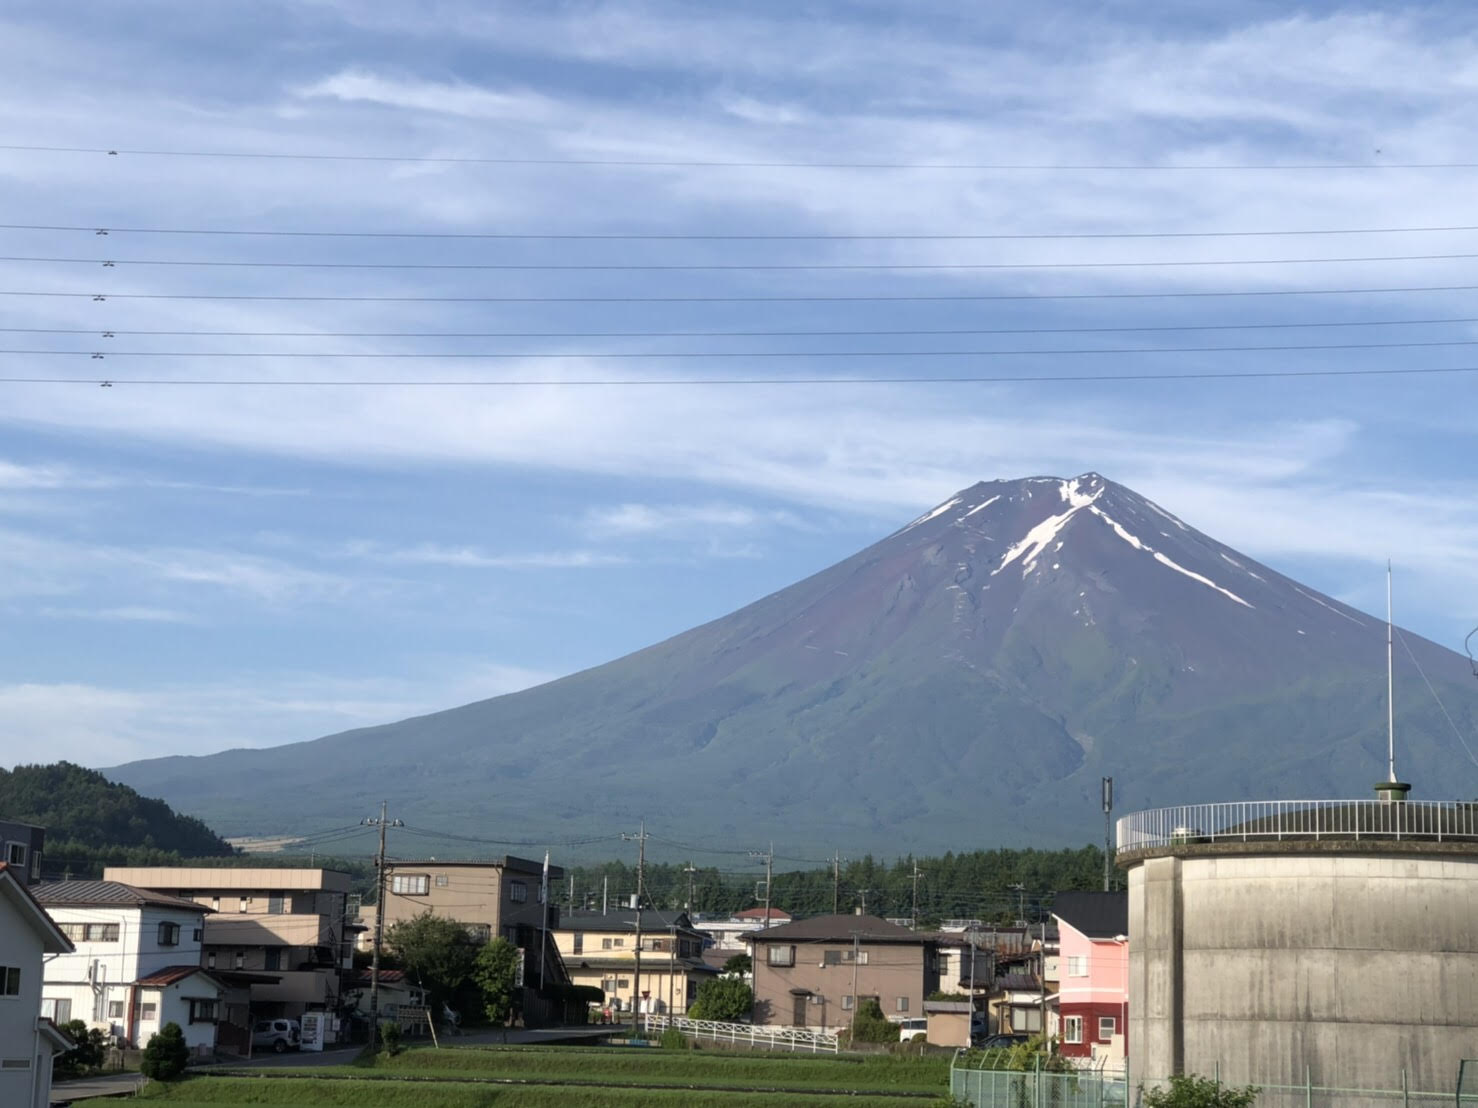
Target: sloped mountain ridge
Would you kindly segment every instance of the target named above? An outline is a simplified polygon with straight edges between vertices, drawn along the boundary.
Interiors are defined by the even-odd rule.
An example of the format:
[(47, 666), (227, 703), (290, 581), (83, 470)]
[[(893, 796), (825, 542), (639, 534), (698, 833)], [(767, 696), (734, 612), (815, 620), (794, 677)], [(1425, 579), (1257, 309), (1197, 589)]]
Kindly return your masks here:
[[(110, 775), (233, 832), (302, 830), (337, 824), (392, 791), (402, 812), (425, 827), (464, 827), (517, 840), (614, 831), (642, 819), (713, 842), (727, 838), (902, 853), (973, 845), (1076, 842), (1101, 836), (1098, 777), (1115, 775), (1122, 807), (1252, 797), (1365, 796), (1384, 768), (1384, 625), (1223, 545), (1125, 487), (1091, 474), (977, 483), (855, 556), (726, 616), (623, 658), (526, 691), (413, 719), (277, 748), (130, 763)], [(1478, 795), (1478, 779), (1417, 673), (1401, 673), (1397, 693), (1404, 775), (1429, 788)], [(1478, 687), (1461, 656), (1408, 634), (1407, 641), (1461, 728), (1478, 720)]]

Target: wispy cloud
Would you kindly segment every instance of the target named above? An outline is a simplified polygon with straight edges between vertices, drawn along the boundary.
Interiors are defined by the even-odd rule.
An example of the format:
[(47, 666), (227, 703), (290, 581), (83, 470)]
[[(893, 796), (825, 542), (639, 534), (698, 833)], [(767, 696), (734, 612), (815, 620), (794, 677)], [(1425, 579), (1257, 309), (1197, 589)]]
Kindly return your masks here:
[(342, 552), (346, 557), (389, 564), (435, 566), (469, 569), (570, 569), (607, 567), (627, 564), (628, 558), (606, 552), (583, 550), (494, 553), (468, 546), (448, 546), (426, 543), (405, 547), (393, 547), (382, 543), (359, 540), (344, 545)]
[(179, 624), (193, 624), (201, 622), (199, 618), (191, 613), (174, 609), (139, 606), (124, 606), (118, 607), (93, 609), (81, 608), (41, 608), (39, 614), (48, 618), (91, 620), (107, 622), (129, 622)]

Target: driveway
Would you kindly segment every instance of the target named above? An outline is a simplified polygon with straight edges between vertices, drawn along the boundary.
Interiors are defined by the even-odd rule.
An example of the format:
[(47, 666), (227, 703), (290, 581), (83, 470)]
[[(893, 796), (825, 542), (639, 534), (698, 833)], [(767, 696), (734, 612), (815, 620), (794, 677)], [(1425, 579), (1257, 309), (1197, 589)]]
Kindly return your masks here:
[(53, 1084), (50, 1103), (54, 1105), (101, 1097), (129, 1095), (135, 1092), (144, 1082), (139, 1073), (117, 1073), (71, 1080)]

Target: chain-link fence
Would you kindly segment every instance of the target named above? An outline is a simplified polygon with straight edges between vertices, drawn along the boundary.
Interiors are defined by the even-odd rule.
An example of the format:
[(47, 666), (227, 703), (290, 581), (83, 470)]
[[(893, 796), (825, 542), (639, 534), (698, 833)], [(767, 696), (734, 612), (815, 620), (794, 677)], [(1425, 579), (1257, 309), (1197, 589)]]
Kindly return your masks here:
[[(1131, 1078), (1123, 1071), (1050, 1072), (1039, 1068), (1024, 1071), (999, 1069), (999, 1059), (961, 1052), (951, 1066), (951, 1096), (979, 1108), (1140, 1108), (1145, 1090), (1168, 1084), (1164, 1079)], [(1412, 1089), (1403, 1070), (1388, 1088), (1350, 1088), (1315, 1084), (1310, 1076), (1301, 1084), (1270, 1084), (1251, 1079), (1227, 1080), (1217, 1071), (1207, 1077), (1221, 1087), (1255, 1086), (1258, 1090), (1255, 1108), (1478, 1108), (1478, 1060), (1462, 1063), (1454, 1087), (1444, 1091)]]

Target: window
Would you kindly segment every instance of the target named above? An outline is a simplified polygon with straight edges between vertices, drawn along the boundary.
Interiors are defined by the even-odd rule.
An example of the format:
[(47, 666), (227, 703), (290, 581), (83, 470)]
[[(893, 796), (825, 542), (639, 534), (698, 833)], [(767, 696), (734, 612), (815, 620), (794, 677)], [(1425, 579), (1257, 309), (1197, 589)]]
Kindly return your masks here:
[(864, 950), (857, 952), (856, 961), (859, 965), (864, 965), (869, 964), (869, 951)]
[(74, 942), (116, 942), (119, 938), (119, 923), (75, 923), (69, 922), (60, 924), (63, 934)]
[(244, 951), (239, 950), (235, 952), (234, 959), (234, 965), (235, 969), (239, 970), (244, 968)]
[(265, 969), (270, 970), (268, 971), (281, 969), (282, 949), (279, 947), (273, 946), (265, 948)]
[(203, 928), (194, 928), (192, 931), (192, 941), (199, 944), (203, 939)]
[(1098, 1039), (1101, 1041), (1108, 1041), (1112, 1039), (1116, 1032), (1116, 1017), (1099, 1017), (1098, 1022)]
[(217, 1001), (212, 999), (190, 999), (189, 1004), (189, 1020), (191, 1024), (213, 1022), (217, 1021)]
[(795, 965), (795, 954), (796, 950), (795, 945), (769, 944), (767, 951), (767, 965), (788, 967)]
[(27, 859), (27, 844), (18, 842), (8, 842), (6, 845), (5, 858), (9, 865), (24, 869)]
[(573, 933), (572, 946), (573, 953), (578, 954), (583, 953), (584, 937), (583, 932), (577, 931)]
[(1078, 955), (1068, 957), (1068, 976), (1087, 976), (1089, 972), (1088, 965), (1088, 960), (1086, 956)]
[(853, 1008), (854, 1002), (853, 996), (849, 995), (844, 995), (841, 999), (841, 1006), (844, 1011), (849, 1011)]
[(145, 1021), (153, 1020), (157, 1018), (157, 1005), (153, 1002), (144, 1002), (139, 1007), (139, 1019)]
[(488, 943), (491, 938), (491, 925), (486, 923), (469, 923), (464, 925), (469, 939), (475, 943)]
[(112, 1000), (108, 1002), (108, 1019), (122, 1019), (124, 1015), (124, 1002), (121, 1000)]
[(58, 999), (54, 998), (43, 998), (41, 1005), (41, 1015), (51, 1020), (60, 1026), (70, 1021), (71, 1017), (71, 1000), (67, 998)]
[(444, 888), (449, 886), (449, 877), (445, 874), (437, 874), (435, 877), (435, 886), (439, 888)]
[(624, 937), (617, 937), (613, 940), (615, 948), (624, 948)]
[(270, 894), (268, 897), (268, 908), (267, 910), (269, 914), (284, 914), (285, 910), (285, 899), (283, 895), (279, 894)]
[(205, 963), (207, 969), (216, 969), (216, 953), (212, 951), (207, 953)]
[(1068, 1043), (1079, 1044), (1083, 1042), (1083, 1017), (1073, 1015), (1064, 1017), (1064, 1042)]
[(528, 891), (526, 883), (521, 881), (513, 881), (509, 883), (509, 897), (512, 902), (517, 903), (525, 903), (528, 898)]
[(602, 949), (613, 949), (613, 939), (609, 937), (602, 937)]
[(213, 910), (218, 912), (220, 909), (220, 896), (213, 896), (211, 899), (211, 906)]
[(39, 881), (41, 877), (41, 854), (40, 850), (31, 852), (30, 867), (30, 879), (33, 881)]
[(392, 876), (391, 883), (391, 892), (400, 895), (427, 895), (429, 891), (429, 875), (421, 874), (397, 874)]
[(241, 913), (245, 913), (248, 911), (249, 897), (245, 896), (239, 896), (239, 906), (238, 911)]
[(841, 964), (843, 960), (842, 956), (843, 952), (839, 950), (826, 950), (823, 955), (823, 964), (828, 966)]
[(899, 1012), (905, 1012), (909, 1010), (909, 997), (905, 996), (897, 996), (896, 1001), (895, 1010)]
[(163, 921), (158, 924), (157, 938), (158, 946), (178, 946), (180, 934), (180, 925), (174, 922)]

